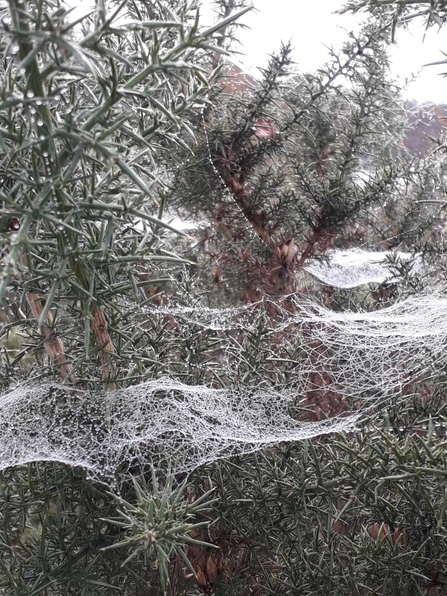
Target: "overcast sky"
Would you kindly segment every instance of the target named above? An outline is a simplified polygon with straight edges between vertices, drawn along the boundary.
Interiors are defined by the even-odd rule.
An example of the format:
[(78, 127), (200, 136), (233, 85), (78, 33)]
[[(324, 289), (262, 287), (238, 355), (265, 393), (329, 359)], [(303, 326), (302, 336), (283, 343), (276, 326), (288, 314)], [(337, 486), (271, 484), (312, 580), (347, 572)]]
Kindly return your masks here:
[[(339, 15), (333, 13), (346, 3), (342, 0), (252, 0), (257, 11), (246, 15), (243, 20), (251, 29), (239, 33), (243, 44), (239, 50), (246, 55), (239, 59), (251, 67), (266, 66), (268, 54), (277, 51), (281, 40), (286, 41), (291, 40), (294, 48), (293, 56), (301, 70), (315, 70), (327, 60), (328, 54), (327, 46), (336, 48), (341, 46), (349, 31), (357, 29), (366, 15)], [(422, 22), (412, 25), (411, 32), (399, 32), (397, 36), (397, 44), (392, 53), (392, 71), (394, 79), (399, 77), (401, 84), (421, 72), (419, 80), (409, 85), (405, 93), (405, 97), (414, 98), (421, 102), (432, 101), (447, 103), (447, 78), (440, 77), (438, 73), (447, 71), (447, 66), (430, 67), (422, 68), (425, 64), (443, 59), (441, 50), (447, 52), (447, 28), (438, 33), (438, 28), (432, 28), (426, 33), (423, 28)], [(203, 0), (205, 17), (207, 17), (213, 0)]]
[[(266, 67), (268, 55), (279, 50), (281, 40), (286, 41), (291, 40), (294, 48), (293, 57), (302, 71), (312, 71), (323, 65), (329, 56), (327, 46), (336, 49), (341, 46), (349, 31), (358, 29), (365, 15), (339, 15), (333, 13), (344, 5), (344, 0), (252, 0), (256, 10), (244, 16), (243, 21), (250, 29), (238, 32), (242, 45), (238, 48), (243, 54), (239, 59), (247, 68)], [(392, 75), (401, 85), (405, 85), (405, 80), (419, 74), (419, 79), (409, 85), (404, 92), (405, 97), (415, 99), (422, 103), (428, 101), (447, 103), (447, 78), (441, 77), (438, 73), (447, 71), (447, 65), (422, 68), (425, 64), (443, 59), (442, 51), (447, 52), (447, 27), (439, 32), (435, 26), (425, 33), (421, 22), (412, 24), (411, 32), (398, 31), (397, 43), (392, 52)], [(211, 24), (213, 0), (202, 0), (203, 23)], [(69, 4), (76, 7), (75, 14), (88, 12), (89, 0), (68, 0)]]

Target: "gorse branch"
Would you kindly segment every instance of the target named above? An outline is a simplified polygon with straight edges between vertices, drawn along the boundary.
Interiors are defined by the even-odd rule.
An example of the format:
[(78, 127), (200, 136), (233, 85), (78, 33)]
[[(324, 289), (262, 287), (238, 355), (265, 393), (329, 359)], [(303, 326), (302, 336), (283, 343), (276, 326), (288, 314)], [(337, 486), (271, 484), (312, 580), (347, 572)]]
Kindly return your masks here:
[[(192, 133), (187, 121), (206, 98), (209, 81), (208, 51), (220, 40), (219, 33), (245, 12), (228, 15), (220, 24), (201, 31), (193, 4), (185, 4), (178, 14), (167, 5), (158, 4), (154, 18), (148, 7), (124, 3), (107, 14), (105, 5), (75, 23), (69, 23), (70, 13), (53, 1), (35, 3), (27, 0), (20, 3), (11, 0), (3, 14), (2, 42), (5, 56), (0, 102), (0, 127), (5, 151), (0, 162), (1, 181), (0, 214), (20, 219), (20, 229), (14, 234), (0, 236), (2, 249), (0, 296), (5, 297), (13, 288), (25, 288), (40, 314), (37, 323), (42, 333), (51, 319), (51, 327), (79, 355), (73, 339), (82, 337), (84, 357), (99, 356), (104, 381), (112, 382), (117, 373), (112, 360), (117, 344), (109, 325), (118, 310), (117, 296), (138, 301), (144, 298), (144, 286), (139, 278), (143, 271), (163, 262), (180, 263), (186, 262), (169, 251), (163, 251), (163, 234), (172, 228), (160, 208), (170, 171), (169, 155), (160, 160), (161, 151), (183, 145), (183, 135)], [(68, 317), (75, 336), (68, 338), (69, 331), (59, 329), (60, 316)]]

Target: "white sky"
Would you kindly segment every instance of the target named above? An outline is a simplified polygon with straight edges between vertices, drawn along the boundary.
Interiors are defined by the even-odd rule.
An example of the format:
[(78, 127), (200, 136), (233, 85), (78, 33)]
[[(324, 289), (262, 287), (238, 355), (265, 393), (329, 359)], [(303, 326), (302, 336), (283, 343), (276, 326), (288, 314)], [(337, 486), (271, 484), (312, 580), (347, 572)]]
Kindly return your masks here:
[[(291, 40), (294, 48), (293, 57), (301, 70), (314, 70), (324, 64), (328, 56), (327, 46), (336, 48), (341, 46), (349, 31), (355, 31), (366, 16), (360, 13), (354, 17), (348, 14), (340, 15), (333, 13), (346, 3), (342, 0), (252, 0), (258, 12), (249, 13), (242, 19), (251, 29), (239, 33), (242, 44), (240, 51), (246, 54), (239, 59), (249, 67), (266, 66), (269, 54), (278, 50), (281, 40), (286, 41)], [(447, 102), (447, 78), (440, 77), (438, 73), (447, 71), (447, 65), (423, 68), (423, 64), (443, 60), (442, 50), (447, 51), (447, 29), (442, 29), (438, 35), (438, 27), (433, 27), (426, 33), (420, 21), (413, 24), (410, 32), (398, 31), (396, 47), (392, 50), (392, 76), (402, 85), (420, 72), (419, 80), (408, 85), (404, 95), (422, 102), (428, 101)], [(205, 17), (212, 6), (212, 0), (202, 0)]]
[[(279, 48), (281, 40), (286, 41), (291, 40), (294, 49), (293, 57), (302, 71), (313, 71), (324, 64), (328, 57), (327, 45), (336, 49), (341, 46), (349, 31), (355, 31), (366, 15), (339, 15), (333, 13), (345, 4), (344, 0), (252, 0), (257, 10), (249, 13), (243, 17), (242, 22), (249, 26), (249, 30), (240, 30), (239, 35), (242, 45), (238, 48), (244, 55), (238, 58), (249, 69), (266, 66), (269, 54), (276, 52)], [(415, 99), (420, 102), (432, 101), (438, 103), (447, 102), (447, 79), (437, 74), (447, 70), (447, 65), (435, 66), (423, 68), (424, 64), (442, 60), (441, 49), (447, 53), (447, 26), (438, 33), (437, 27), (433, 27), (426, 33), (421, 22), (414, 23), (411, 28), (411, 32), (398, 31), (397, 44), (391, 53), (392, 61), (392, 76), (402, 87), (407, 80), (412, 80), (414, 76), (419, 75), (417, 80), (409, 84), (404, 92), (405, 97)], [(212, 17), (213, 0), (202, 0), (203, 23), (210, 24)], [(76, 5), (75, 16), (88, 12), (89, 0), (68, 0), (69, 4)]]

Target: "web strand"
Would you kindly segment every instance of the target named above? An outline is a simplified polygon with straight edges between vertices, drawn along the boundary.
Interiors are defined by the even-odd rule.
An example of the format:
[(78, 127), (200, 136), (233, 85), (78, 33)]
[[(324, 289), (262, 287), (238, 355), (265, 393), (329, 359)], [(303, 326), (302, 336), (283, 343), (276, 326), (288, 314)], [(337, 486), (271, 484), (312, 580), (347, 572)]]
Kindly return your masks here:
[[(298, 441), (334, 432), (355, 432), (359, 422), (366, 422), (381, 409), (424, 392), (430, 397), (433, 391), (432, 380), (443, 366), (447, 341), (446, 298), (439, 296), (420, 296), (374, 312), (333, 312), (319, 305), (296, 303), (295, 314), (276, 305), (278, 316), (273, 331), (290, 347), (299, 340), (306, 348), (289, 369), (287, 382), (264, 379), (255, 387), (240, 383), (232, 388), (217, 389), (213, 386), (185, 384), (174, 378), (165, 377), (109, 392), (75, 390), (49, 382), (18, 385), (0, 397), (0, 469), (37, 460), (51, 460), (86, 468), (90, 476), (112, 482), (117, 469), (126, 462), (138, 465), (169, 466), (172, 471), (188, 473), (199, 466), (226, 457), (248, 453), (279, 442)], [(242, 308), (225, 310), (193, 308), (154, 309), (151, 316), (164, 316), (169, 313), (185, 331), (197, 327), (220, 338), (221, 361), (219, 371), (233, 375), (237, 367), (237, 359), (229, 330), (238, 328), (247, 333), (256, 329), (255, 305)], [(311, 422), (302, 407), (306, 397), (312, 392), (320, 398), (341, 396), (346, 406), (341, 415)], [(282, 363), (279, 353), (277, 365)]]

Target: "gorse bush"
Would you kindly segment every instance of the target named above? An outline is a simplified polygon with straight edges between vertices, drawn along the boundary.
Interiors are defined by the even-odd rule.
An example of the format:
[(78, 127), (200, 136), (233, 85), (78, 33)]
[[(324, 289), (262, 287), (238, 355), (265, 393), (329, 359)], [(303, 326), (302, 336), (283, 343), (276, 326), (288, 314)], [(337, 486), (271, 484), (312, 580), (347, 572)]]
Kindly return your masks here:
[(272, 58), (259, 83), (240, 84), (241, 91), (231, 92), (231, 78), (237, 90), (238, 75), (227, 75), (222, 84), (224, 91), (216, 96), (211, 107), (201, 114), (195, 152), (178, 171), (171, 198), (179, 211), (200, 222), (201, 232), (198, 243), (191, 250), (216, 289), (210, 298), (221, 301), (224, 293), (229, 303), (241, 300), (252, 303), (266, 295), (276, 297), (298, 291), (304, 287), (302, 270), (311, 258), (324, 256), (329, 249), (360, 245), (374, 250), (399, 247), (411, 250), (417, 245), (432, 245), (437, 209), (430, 201), (443, 185), (444, 160), (419, 160), (409, 154), (404, 145), (409, 114), (394, 84), (389, 80), (386, 47), (387, 30), (381, 22), (366, 25), (358, 35), (351, 34), (340, 55), (332, 55), (328, 63), (315, 74), (295, 74), (289, 46)]
[[(16, 295), (22, 294), (37, 321), (39, 336), (30, 339), (35, 346), (42, 334), (48, 338), (44, 345), (52, 365), (57, 364), (61, 378), (84, 376), (89, 382), (89, 362), (100, 363), (104, 381), (117, 377), (127, 349), (108, 328), (120, 313), (119, 299), (131, 299), (127, 309), (145, 299), (143, 287), (158, 282), (141, 278), (146, 269), (159, 262), (182, 263), (182, 259), (171, 253), (163, 243), (162, 234), (170, 226), (162, 220), (170, 169), (169, 152), (184, 143), (183, 136), (193, 135), (188, 121), (206, 101), (209, 85), (216, 73), (210, 72), (210, 52), (215, 34), (235, 17), (205, 31), (199, 29), (193, 4), (178, 5), (178, 13), (166, 3), (153, 8), (137, 3), (107, 7), (101, 2), (91, 15), (70, 23), (70, 11), (56, 2), (12, 3), (3, 9), (2, 45), (4, 54), (1, 92), (2, 174), (2, 216), (7, 234), (2, 234), (2, 294), (13, 284)], [(11, 304), (15, 320), (28, 316), (19, 312), (21, 305), (14, 299)], [(59, 319), (69, 322), (60, 338)]]
[[(218, 0), (216, 25), (202, 27), (199, 1), (96, 2), (90, 13), (78, 19), (64, 4), (51, 0), (11, 0), (1, 6), (0, 147), (0, 293), (3, 305), (0, 333), (0, 545), (0, 594), (19, 596), (193, 594), (442, 594), (446, 584), (445, 344), (442, 222), (445, 190), (444, 143), (425, 160), (413, 158), (402, 145), (409, 114), (388, 74), (387, 46), (399, 25), (414, 14), (411, 2), (351, 2), (347, 9), (371, 11), (372, 19), (315, 74), (296, 72), (286, 45), (241, 93), (229, 92), (231, 79), (225, 57), (238, 37), (237, 22), (249, 8), (245, 1)], [(323, 287), (304, 270), (312, 257), (327, 263), (333, 248), (355, 247), (388, 252), (394, 282), (351, 290)], [(443, 6), (430, 4), (428, 23), (444, 23)], [(400, 259), (399, 250), (423, 252), (423, 267), (415, 271), (417, 257)], [(187, 234), (175, 231), (175, 212), (192, 223)]]

